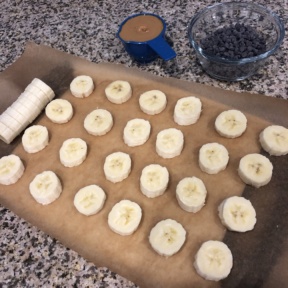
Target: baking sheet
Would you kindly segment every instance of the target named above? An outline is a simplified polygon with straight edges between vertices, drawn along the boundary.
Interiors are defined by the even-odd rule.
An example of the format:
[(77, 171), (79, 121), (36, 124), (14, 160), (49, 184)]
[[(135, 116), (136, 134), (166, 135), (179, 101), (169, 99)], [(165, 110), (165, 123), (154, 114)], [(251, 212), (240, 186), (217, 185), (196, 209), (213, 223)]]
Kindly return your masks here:
[[(0, 199), (1, 203), (29, 222), (41, 229), (98, 266), (105, 266), (143, 287), (251, 287), (257, 285), (269, 287), (269, 283), (287, 283), (287, 249), (288, 223), (287, 219), (288, 187), (287, 172), (288, 156), (270, 158), (274, 165), (274, 172), (272, 180), (268, 185), (258, 189), (245, 186), (237, 175), (237, 168), (240, 158), (248, 153), (261, 151), (257, 138), (261, 130), (271, 123), (287, 126), (288, 101), (270, 98), (262, 95), (242, 94), (184, 81), (158, 77), (116, 64), (95, 64), (49, 48), (29, 43), (23, 56), (0, 76), (1, 112), (14, 101), (34, 77), (40, 78), (53, 88), (57, 96), (69, 100), (74, 107), (74, 115), (71, 121), (61, 125), (50, 122), (44, 114), (40, 115), (33, 124), (45, 125), (48, 129), (50, 137), (50, 143), (45, 149), (35, 154), (29, 154), (24, 151), (19, 136), (11, 145), (0, 144), (1, 156), (11, 153), (17, 154), (23, 161), (26, 169), (24, 175), (17, 183), (10, 186), (0, 186)], [(193, 267), (194, 256), (202, 242), (211, 239), (223, 240), (229, 245), (234, 257), (234, 266), (228, 278), (220, 283), (216, 283), (204, 280), (197, 275)], [(226, 232), (217, 215), (217, 207), (222, 200), (229, 196), (242, 194), (250, 199), (256, 209), (258, 222), (254, 230), (245, 234)], [(152, 250), (148, 241), (148, 236), (151, 229), (157, 222), (170, 217), (181, 223), (187, 231), (187, 239), (180, 252), (169, 258), (161, 257)], [(138, 203), (143, 211), (143, 218), (137, 231), (131, 236), (120, 236), (110, 230), (107, 223), (107, 216), (114, 204), (122, 199), (129, 199)], [(185, 176), (197, 176), (203, 180), (208, 190), (207, 202), (204, 208), (196, 214), (191, 214), (182, 210), (178, 205), (175, 195), (175, 186)], [(52, 170), (60, 177), (63, 187), (63, 192), (58, 200), (47, 206), (38, 205), (30, 195), (28, 185), (35, 175), (45, 170)], [(141, 171), (147, 164), (156, 163), (166, 166), (170, 174), (169, 186), (165, 194), (157, 198), (149, 199), (140, 193), (139, 182)], [(216, 175), (205, 174), (198, 167), (198, 152), (202, 144), (214, 141), (226, 146), (231, 156), (226, 170)], [(232, 107), (241, 109), (248, 117), (248, 128), (244, 135), (235, 139), (226, 139), (218, 135), (213, 128), (214, 120), (219, 113)], [(73, 197), (80, 188), (90, 184), (99, 184), (108, 195), (104, 207), (97, 215), (87, 217), (77, 212), (73, 205)], [(156, 154), (155, 147), (156, 135), (160, 130), (172, 127), (181, 129), (185, 137), (184, 149), (181, 155), (172, 159), (163, 159)], [(120, 183), (114, 184), (106, 180), (102, 169), (106, 155), (121, 150), (131, 155), (132, 161), (132, 171), (128, 178)], [(173, 121), (173, 110), (178, 98), (194, 95), (200, 98), (203, 104), (203, 111), (197, 124), (185, 127), (179, 126)], [(84, 163), (77, 167), (67, 168), (60, 164), (58, 153), (63, 141), (71, 137), (80, 137), (88, 143), (88, 156)], [(149, 120), (152, 127), (150, 139), (142, 146), (132, 148), (125, 145), (122, 139), (123, 130), (128, 120), (136, 117)], [(82, 126), (86, 115), (95, 108), (105, 108), (112, 113), (114, 120), (113, 129), (106, 135), (99, 137), (89, 135)], [(162, 114), (151, 116), (145, 114), (139, 109), (138, 98), (141, 93), (152, 89), (160, 89), (167, 95), (168, 105)], [(133, 96), (129, 101), (120, 105), (111, 103), (104, 97), (104, 89), (112, 81), (118, 79), (127, 80), (132, 84)], [(81, 74), (90, 75), (97, 85), (92, 95), (84, 99), (79, 99), (72, 96), (69, 90), (69, 85), (73, 78)]]

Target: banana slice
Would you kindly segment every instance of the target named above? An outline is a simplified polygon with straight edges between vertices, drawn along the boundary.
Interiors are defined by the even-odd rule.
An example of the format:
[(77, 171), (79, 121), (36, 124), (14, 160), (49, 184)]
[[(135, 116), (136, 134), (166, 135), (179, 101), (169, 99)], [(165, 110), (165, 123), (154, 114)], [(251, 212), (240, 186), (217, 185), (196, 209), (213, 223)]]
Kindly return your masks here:
[(27, 117), (25, 117), (14, 108), (11, 106), (7, 108), (4, 113), (9, 115), (9, 116), (13, 118), (17, 121), (18, 125), (17, 126), (18, 130), (21, 129), (25, 128), (29, 123)]
[(85, 118), (84, 123), (84, 127), (89, 134), (97, 136), (101, 136), (106, 134), (107, 133), (112, 129), (113, 125), (113, 118), (110, 112), (104, 109), (96, 109), (89, 113)]
[(175, 128), (169, 128), (159, 132), (157, 135), (156, 142), (156, 151), (158, 155), (164, 158), (172, 158), (177, 156), (181, 154), (183, 148), (184, 142), (184, 137), (183, 133), (179, 130)]
[(225, 278), (229, 275), (233, 265), (233, 257), (231, 251), (226, 244), (220, 241), (209, 240), (203, 243), (198, 251), (195, 256), (194, 266), (198, 274), (202, 277), (207, 280), (218, 281)]
[(17, 135), (17, 133), (12, 130), (8, 127), (0, 122), (2, 127), (5, 127), (5, 129), (2, 129), (0, 133), (0, 139), (7, 144), (9, 144), (14, 140)]
[(125, 236), (130, 235), (136, 231), (140, 223), (142, 216), (142, 210), (140, 206), (136, 203), (129, 200), (121, 200), (121, 201), (115, 204), (110, 212), (108, 216), (108, 224), (111, 230), (120, 235)]
[(197, 122), (200, 116), (202, 109), (202, 104), (199, 98), (193, 96), (190, 96), (179, 99), (177, 102), (174, 109), (174, 120), (177, 124), (182, 125), (184, 126), (193, 124)]
[(222, 145), (218, 143), (208, 143), (203, 145), (200, 149), (199, 154), (199, 165), (201, 170), (209, 174), (216, 174), (221, 171), (226, 169), (229, 159), (229, 155), (227, 149)]
[(74, 198), (74, 205), (79, 212), (87, 216), (93, 215), (99, 212), (103, 207), (106, 199), (106, 195), (102, 188), (97, 185), (90, 185), (82, 188), (77, 192)]
[(15, 132), (18, 132), (19, 128), (21, 125), (16, 119), (12, 117), (5, 111), (0, 115), (0, 122), (10, 129)]
[(105, 89), (105, 94), (108, 100), (113, 103), (117, 104), (121, 104), (127, 101), (131, 98), (132, 94), (132, 89), (130, 83), (126, 81), (118, 80), (109, 84)]
[(266, 127), (260, 134), (259, 138), (262, 148), (271, 155), (278, 156), (284, 155), (288, 154), (288, 129), (282, 126), (276, 125), (273, 125)]
[(150, 122), (146, 120), (137, 118), (131, 120), (127, 122), (126, 126), (125, 126), (123, 135), (124, 141), (128, 146), (133, 147), (138, 146), (143, 144), (149, 139), (151, 128)]
[(60, 158), (61, 163), (66, 167), (72, 167), (80, 165), (86, 159), (87, 153), (87, 145), (85, 141), (79, 138), (72, 138), (65, 140), (62, 145), (59, 152)]
[(149, 237), (149, 241), (153, 249), (160, 255), (168, 257), (173, 255), (179, 251), (185, 242), (186, 238), (186, 231), (181, 224), (174, 220), (170, 219), (166, 219), (159, 222), (153, 227), (150, 233)]
[(30, 122), (31, 124), (30, 118), (30, 114), (31, 114), (30, 110), (20, 103), (20, 102), (16, 100), (10, 107), (15, 110), (21, 115), (22, 115), (23, 119), (27, 124), (27, 126)]
[(162, 91), (156, 90), (150, 90), (140, 95), (139, 101), (140, 109), (145, 113), (149, 115), (153, 115), (161, 113), (165, 108), (167, 104), (167, 101), (166, 96)]
[(23, 164), (21, 160), (17, 155), (12, 154), (7, 156), (3, 156), (0, 160), (0, 184), (6, 185), (10, 185), (15, 183), (21, 178), (23, 174), (25, 169)]
[(53, 122), (59, 124), (66, 123), (72, 118), (73, 114), (73, 108), (70, 102), (64, 99), (55, 99), (48, 104), (45, 109), (46, 116)]
[(121, 152), (116, 152), (107, 156), (105, 160), (104, 167), (104, 173), (106, 177), (106, 179), (114, 183), (120, 182), (128, 177), (131, 171), (131, 159), (129, 155), (125, 153)]
[(43, 109), (47, 103), (48, 103), (52, 100), (46, 93), (36, 86), (31, 83), (25, 88), (25, 91), (21, 94), (25, 95), (25, 97), (29, 98), (30, 101), (34, 102)]
[(31, 100), (29, 96), (26, 95), (29, 94), (24, 91), (17, 99), (17, 102), (21, 103), (24, 106), (29, 110), (31, 114), (32, 114), (30, 118), (30, 122), (34, 121), (34, 120), (41, 112), (43, 108), (42, 107), (37, 105), (36, 103)]
[(221, 113), (217, 116), (215, 123), (215, 128), (218, 133), (222, 136), (226, 137), (227, 138), (235, 138), (241, 136), (245, 131), (247, 127), (247, 119), (246, 117), (241, 111), (232, 109), (233, 110), (228, 110)]
[(28, 114), (25, 114), (27, 120), (26, 121), (28, 120), (29, 123), (32, 123), (38, 116), (41, 112), (43, 110), (41, 109), (27, 98), (26, 95), (24, 98), (23, 94), (24, 96), (23, 92), (14, 103), (16, 103), (20, 106), (22, 107), (19, 111), (21, 114), (25, 112)]
[(244, 232), (248, 231), (253, 230), (256, 223), (256, 213), (254, 208), (250, 201), (242, 197), (237, 196), (233, 196), (226, 199), (220, 204), (218, 208), (219, 216), (223, 225), (227, 227), (230, 231)]
[(45, 93), (46, 97), (47, 96), (50, 102), (55, 96), (55, 94), (54, 92), (51, 88), (50, 86), (49, 86), (43, 81), (37, 78), (34, 78), (30, 84), (35, 86)]
[(272, 164), (268, 158), (260, 154), (256, 153), (252, 153), (245, 156), (241, 158), (238, 169), (238, 173), (240, 177), (246, 184), (251, 185), (257, 188), (258, 188), (269, 183), (272, 177), (273, 168)]
[(169, 179), (169, 173), (166, 167), (164, 167), (158, 164), (149, 164), (151, 165), (146, 166), (142, 171), (140, 179), (140, 188), (142, 193), (149, 198), (154, 198), (159, 196), (163, 194), (166, 190), (168, 185)]
[(83, 98), (88, 97), (92, 93), (94, 89), (94, 85), (93, 80), (90, 76), (82, 75), (75, 77), (73, 80), (70, 84), (70, 90), (73, 96), (77, 97), (78, 98)]
[(32, 93), (26, 90), (24, 90), (20, 95), (17, 100), (17, 101), (21, 99), (25, 102), (24, 103), (29, 101), (29, 103), (26, 103), (31, 105), (31, 103), (35, 106), (36, 106), (42, 110), (49, 102), (49, 98), (42, 92), (40, 90), (40, 94), (35, 93), (35, 94)]
[(22, 144), (25, 151), (29, 153), (34, 153), (38, 152), (42, 150), (48, 145), (49, 141), (49, 136), (48, 131), (46, 127), (41, 125), (34, 125), (26, 129), (22, 137)]
[(34, 199), (39, 203), (43, 205), (46, 205), (51, 203), (54, 201), (61, 195), (62, 191), (62, 186), (60, 181), (56, 174), (52, 171), (45, 171), (35, 176), (35, 177), (29, 186), (29, 188), (30, 192)]
[(192, 212), (195, 213), (199, 211), (205, 204), (206, 194), (207, 196), (207, 191), (205, 186), (202, 180), (196, 177), (186, 177), (181, 180), (178, 184), (176, 188), (176, 197), (179, 204), (182, 209), (188, 212)]
[(25, 123), (20, 124), (19, 122), (8, 114), (7, 111), (4, 111), (0, 116), (0, 128), (1, 126), (0, 133), (0, 139), (7, 144), (9, 144), (13, 141), (16, 136), (20, 134), (23, 129)]
[(4, 130), (8, 127), (6, 125), (1, 122), (0, 123), (0, 134), (4, 131), (6, 131)]
[[(30, 123), (32, 123), (49, 101), (52, 100), (55, 95), (52, 89), (42, 81), (39, 79), (35, 78), (26, 88), (24, 92), (20, 94), (16, 101), (13, 102), (11, 106), (6, 109), (0, 116), (1, 129), (0, 130), (0, 139), (9, 145)], [(43, 92), (41, 89), (47, 91), (47, 93)], [(40, 88), (36, 87), (39, 86)]]

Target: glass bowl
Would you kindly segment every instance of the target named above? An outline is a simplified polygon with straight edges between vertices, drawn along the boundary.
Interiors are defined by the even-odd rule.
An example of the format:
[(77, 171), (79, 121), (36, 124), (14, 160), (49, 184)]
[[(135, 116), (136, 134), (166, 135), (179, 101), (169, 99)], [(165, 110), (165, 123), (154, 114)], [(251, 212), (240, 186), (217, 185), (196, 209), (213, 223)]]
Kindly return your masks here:
[[(283, 40), (284, 36), (284, 26), (277, 15), (263, 6), (249, 2), (229, 2), (212, 5), (202, 10), (193, 17), (190, 22), (188, 28), (188, 34), (189, 40), (196, 52), (197, 57), (205, 72), (214, 78), (226, 81), (239, 81), (247, 78), (256, 73), (258, 69), (264, 65), (268, 57), (277, 51)], [(204, 52), (201, 46), (201, 40), (215, 32), (218, 28), (228, 27), (237, 23), (251, 26), (263, 37), (266, 43), (266, 51), (259, 55), (251, 57), (239, 59), (229, 59), (208, 54)]]

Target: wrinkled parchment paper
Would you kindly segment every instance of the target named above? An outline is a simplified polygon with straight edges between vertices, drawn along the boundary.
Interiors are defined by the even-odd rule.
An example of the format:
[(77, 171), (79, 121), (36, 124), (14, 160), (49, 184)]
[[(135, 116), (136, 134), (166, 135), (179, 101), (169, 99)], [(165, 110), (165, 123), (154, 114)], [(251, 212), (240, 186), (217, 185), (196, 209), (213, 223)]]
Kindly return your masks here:
[[(50, 143), (44, 150), (34, 154), (25, 153), (21, 144), (21, 135), (10, 145), (0, 142), (1, 156), (13, 153), (18, 155), (23, 161), (26, 169), (22, 178), (15, 184), (8, 186), (0, 185), (0, 199), (1, 203), (26, 220), (41, 229), (98, 266), (105, 266), (143, 287), (256, 287), (273, 287), (281, 287), (288, 282), (287, 262), (288, 246), (288, 196), (288, 187), (287, 172), (288, 156), (270, 158), (274, 166), (273, 178), (269, 184), (259, 189), (245, 186), (236, 172), (240, 158), (248, 153), (260, 152), (268, 156), (260, 147), (258, 140), (260, 131), (271, 123), (287, 126), (288, 101), (258, 95), (242, 94), (193, 83), (172, 79), (165, 79), (117, 64), (95, 64), (50, 48), (29, 43), (22, 57), (0, 75), (0, 110), (1, 114), (17, 98), (34, 77), (42, 79), (55, 91), (56, 96), (69, 100), (74, 108), (74, 117), (66, 124), (54, 124), (42, 113), (33, 124), (41, 124), (49, 129)], [(194, 257), (202, 242), (209, 240), (224, 240), (231, 249), (234, 259), (234, 266), (228, 278), (218, 283), (207, 281), (197, 275), (193, 266)], [(226, 231), (222, 225), (217, 214), (217, 208), (221, 201), (227, 197), (241, 194), (252, 201), (257, 213), (257, 223), (254, 230), (243, 234)], [(169, 258), (159, 256), (151, 247), (148, 240), (149, 233), (156, 223), (167, 218), (174, 219), (183, 225), (187, 232), (186, 242), (177, 254)], [(143, 217), (138, 230), (131, 236), (121, 236), (108, 229), (107, 218), (112, 206), (122, 199), (128, 199), (136, 202), (142, 207)], [(186, 176), (195, 176), (201, 178), (205, 183), (208, 193), (206, 204), (202, 210), (195, 214), (183, 211), (178, 204), (175, 195), (175, 189), (178, 182)], [(29, 184), (36, 175), (45, 170), (52, 170), (60, 177), (63, 187), (63, 191), (59, 199), (46, 207), (36, 203), (29, 192)], [(164, 195), (150, 200), (140, 192), (139, 181), (142, 170), (147, 164), (157, 163), (167, 167), (170, 174), (169, 186)], [(226, 170), (216, 175), (209, 175), (201, 171), (198, 165), (198, 151), (202, 145), (209, 142), (217, 142), (225, 145), (229, 152), (230, 160)], [(214, 128), (215, 117), (221, 112), (231, 108), (241, 109), (248, 118), (248, 129), (241, 137), (234, 139), (226, 139), (218, 135)], [(73, 198), (79, 189), (90, 184), (99, 184), (108, 195), (104, 207), (98, 214), (88, 217), (80, 214), (73, 205)], [(155, 148), (156, 135), (160, 130), (171, 127), (179, 128), (184, 134), (185, 138), (184, 148), (181, 155), (172, 159), (164, 159), (157, 155)], [(120, 150), (131, 155), (132, 161), (132, 171), (128, 178), (121, 182), (114, 184), (105, 179), (103, 168), (106, 155)], [(191, 95), (199, 97), (203, 105), (203, 110), (198, 123), (188, 126), (179, 126), (173, 120), (173, 110), (178, 98)], [(79, 167), (67, 168), (59, 162), (59, 150), (64, 140), (73, 137), (80, 137), (88, 143), (88, 157)], [(151, 137), (144, 145), (137, 147), (128, 147), (123, 141), (123, 130), (128, 120), (138, 117), (149, 120), (152, 127)], [(114, 126), (109, 133), (100, 137), (89, 135), (82, 126), (86, 114), (97, 108), (105, 108), (113, 114)], [(140, 93), (154, 89), (162, 90), (167, 96), (168, 105), (160, 115), (148, 116), (140, 110), (138, 100)], [(130, 81), (134, 94), (129, 101), (120, 105), (109, 103), (104, 94), (104, 89), (111, 82), (118, 79)], [(74, 77), (82, 74), (89, 75), (93, 78), (96, 88), (90, 96), (84, 99), (74, 98), (69, 91), (69, 85)]]

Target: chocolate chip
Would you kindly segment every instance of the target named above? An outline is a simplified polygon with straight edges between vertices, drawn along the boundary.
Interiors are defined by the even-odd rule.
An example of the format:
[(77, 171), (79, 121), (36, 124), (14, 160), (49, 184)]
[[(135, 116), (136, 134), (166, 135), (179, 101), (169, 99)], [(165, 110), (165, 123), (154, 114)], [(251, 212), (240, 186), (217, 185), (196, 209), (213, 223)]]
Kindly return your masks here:
[(238, 23), (234, 24), (236, 25), (226, 26), (218, 29), (200, 41), (203, 51), (207, 54), (214, 56), (218, 56), (223, 58), (232, 59), (239, 59), (256, 56), (266, 51), (266, 45), (265, 40), (260, 33), (251, 26)]

